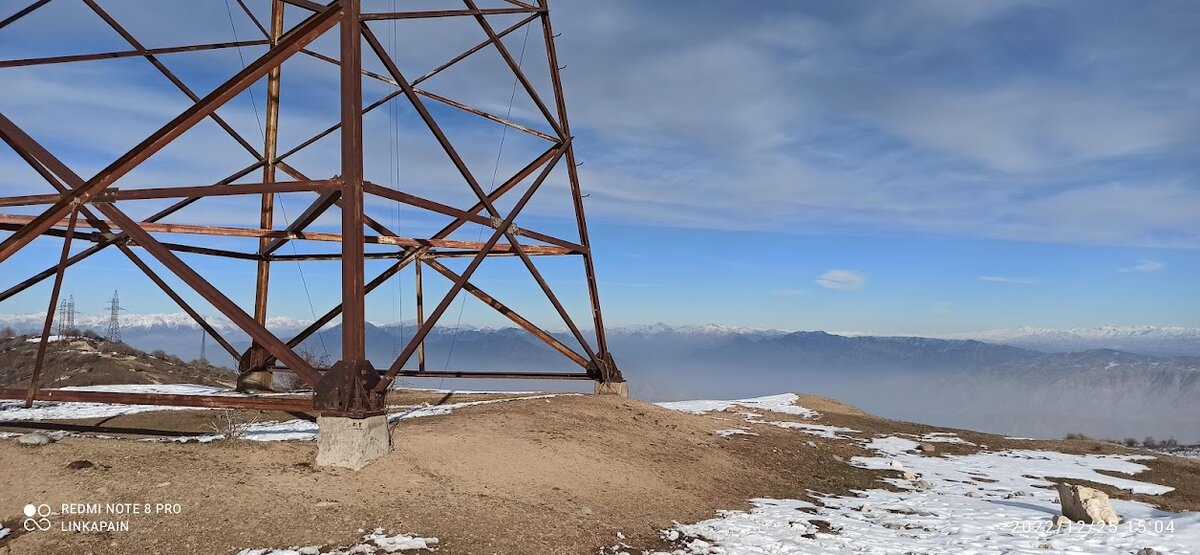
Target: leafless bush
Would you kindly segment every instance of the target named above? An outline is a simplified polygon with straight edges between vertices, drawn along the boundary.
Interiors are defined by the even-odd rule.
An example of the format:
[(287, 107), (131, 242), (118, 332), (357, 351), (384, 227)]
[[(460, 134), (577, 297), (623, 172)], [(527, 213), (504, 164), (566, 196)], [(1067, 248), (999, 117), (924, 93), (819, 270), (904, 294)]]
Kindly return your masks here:
[(236, 440), (243, 439), (249, 430), (260, 421), (263, 415), (262, 411), (245, 411), (229, 409), (217, 410), (209, 423), (210, 428), (214, 433), (222, 435), (224, 440)]
[[(287, 392), (307, 389), (309, 386), (294, 374), (289, 372), (285, 373), (274, 373), (273, 380), (273, 390), (280, 392)], [(301, 358), (311, 366), (315, 368), (328, 368), (331, 356), (327, 353), (319, 355), (310, 350), (301, 348), (297, 353)]]

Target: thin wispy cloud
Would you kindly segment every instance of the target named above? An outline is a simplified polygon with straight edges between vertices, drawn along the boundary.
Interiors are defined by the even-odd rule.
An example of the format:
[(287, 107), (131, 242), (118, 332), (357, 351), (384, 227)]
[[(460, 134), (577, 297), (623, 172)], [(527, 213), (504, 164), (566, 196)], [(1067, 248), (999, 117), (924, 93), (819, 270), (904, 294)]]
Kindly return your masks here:
[(1015, 277), (997, 276), (981, 276), (977, 279), (986, 282), (1023, 285), (1032, 285), (1040, 283), (1040, 281), (1035, 279)]
[[(744, 7), (708, 2), (682, 11), (676, 4), (617, 0), (556, 6), (554, 15), (574, 127), (588, 135), (580, 154), (590, 217), (711, 229), (782, 230), (817, 233), (841, 230), (1132, 246), (1200, 247), (1200, 197), (1189, 171), (1199, 141), (1194, 86), (1198, 58), (1178, 49), (1191, 41), (1200, 13), (1159, 4), (1133, 7), (1110, 1), (1032, 5), (1020, 2), (772, 3)], [(140, 60), (5, 71), (10, 90), (0, 98), (0, 111), (17, 115), (38, 140), (53, 140), (66, 161), (99, 169), (189, 104), (158, 76), (128, 75)], [(233, 39), (224, 13), (166, 0), (137, 8), (112, 7), (144, 43), (169, 43), (176, 32), (202, 33), (206, 43)], [(420, 125), (399, 125), (403, 146), (367, 151), (368, 174), (386, 174), (390, 153), (402, 152), (406, 186), (423, 195), (454, 189), (456, 174), (443, 174), (444, 156), (415, 132)], [(502, 110), (508, 97), (478, 84), (512, 79), (498, 57), (483, 51), (436, 77), (438, 92), (463, 103)], [(45, 56), (66, 37), (82, 43), (101, 23), (84, 5), (64, 9), (55, 37), (46, 37), (44, 13), (5, 29), (0, 46)], [(432, 26), (404, 29), (417, 48), (401, 48), (401, 68), (415, 76), (444, 61), (468, 35)], [(236, 51), (174, 55), (166, 62), (174, 71), (208, 77), (202, 91), (239, 67)], [(289, 90), (284, 125), (319, 130), (337, 115), (306, 110), (327, 98)], [(464, 157), (490, 169), (497, 138), (468, 125), (456, 130)], [(194, 171), (215, 166), (204, 144), (159, 155)], [(297, 62), (288, 72), (313, 80), (313, 91), (335, 85), (337, 73), (324, 66)], [(259, 126), (241, 98), (221, 111), (252, 136)], [(222, 144), (239, 168), (247, 158), (217, 132), (203, 142)], [(518, 102), (512, 118), (536, 127), (536, 110)], [(558, 215), (571, 207), (565, 201), (532, 207), (531, 213)], [(1024, 36), (1046, 48), (1035, 56), (1014, 35)], [(253, 26), (235, 10), (238, 33), (252, 34)], [(540, 66), (529, 64), (530, 79), (544, 87)], [(22, 186), (8, 175), (0, 175), (0, 186)], [(254, 2), (260, 16), (269, 15), (269, 2)], [(685, 17), (687, 33), (670, 29)]]
[(1119, 268), (1118, 271), (1125, 273), (1150, 273), (1162, 270), (1166, 265), (1162, 262), (1146, 259), (1144, 259), (1139, 261), (1136, 265)]
[(816, 281), (821, 287), (838, 290), (855, 290), (862, 289), (866, 283), (866, 276), (861, 272), (853, 270), (829, 270)]

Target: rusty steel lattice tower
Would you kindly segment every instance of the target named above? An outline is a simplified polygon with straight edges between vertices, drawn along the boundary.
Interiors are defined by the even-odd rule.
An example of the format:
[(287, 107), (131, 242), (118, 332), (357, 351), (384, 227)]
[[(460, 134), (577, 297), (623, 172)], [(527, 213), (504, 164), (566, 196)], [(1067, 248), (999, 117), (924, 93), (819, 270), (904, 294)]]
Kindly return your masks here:
[[(36, 215), (0, 215), (0, 230), (11, 232), (0, 244), (0, 275), (14, 275), (11, 257), (41, 235), (63, 238), (59, 262), (0, 293), (0, 302), (52, 277), (51, 314), (67, 268), (105, 249), (116, 249), (196, 321), (218, 345), (240, 361), (241, 385), (252, 386), (273, 371), (289, 371), (314, 389), (312, 398), (163, 395), (65, 391), (39, 388), (37, 364), (28, 390), (0, 390), (0, 398), (283, 409), (344, 416), (366, 416), (382, 412), (384, 392), (400, 376), (571, 379), (594, 380), (598, 391), (623, 391), (625, 381), (608, 352), (577, 170), (546, 0), (507, 0), (483, 7), (470, 0), (452, 10), (364, 11), (359, 0), (235, 0), (262, 34), (262, 39), (148, 48), (95, 0), (81, 0), (129, 45), (130, 50), (0, 61), (0, 68), (142, 57), (192, 101), (189, 107), (92, 177), (81, 177), (15, 122), (13, 115), (0, 113), (0, 137), (55, 190), (47, 194), (0, 197), (0, 207), (36, 207)], [(569, 372), (467, 372), (428, 370), (404, 368), (459, 294), (466, 291), (563, 355), (580, 369)], [(455, 206), (370, 182), (364, 174), (363, 115), (393, 100), (407, 101), (473, 198), (469, 206)], [(254, 157), (255, 162), (210, 185), (118, 189), (121, 179), (201, 122), (211, 120)], [(533, 102), (550, 131), (546, 132), (416, 87), (419, 83), (484, 50), (493, 50)], [(545, 141), (546, 149), (490, 191), (485, 190), (428, 107), (430, 102), (491, 121)], [(284, 340), (266, 328), (270, 264), (283, 260), (339, 262), (341, 270), (341, 302), (296, 336)], [(279, 130), (282, 63), (300, 56), (338, 65), (340, 121), (283, 152)], [(367, 23), (424, 20), (431, 18), (461, 18), (476, 22), (485, 39), (413, 80)], [(366, 358), (364, 297), (410, 264), (416, 275), (417, 330), (389, 365), (378, 369)], [(471, 282), (476, 269), (490, 256), (517, 257), (580, 346), (571, 348)], [(159, 59), (166, 54), (247, 47), (265, 47), (265, 53), (245, 65), (205, 96), (195, 93)], [(518, 226), (518, 217), (556, 166), (565, 166), (577, 237), (563, 238)], [(594, 332), (590, 339), (572, 319), (533, 261), (534, 256), (581, 256)], [(176, 253), (252, 261), (257, 265), (254, 306), (247, 312)], [(254, 201), (261, 220), (255, 228), (165, 222), (198, 200), (219, 195)], [(365, 195), (452, 219), (450, 223), (430, 236), (408, 237), (397, 234), (365, 212)], [(266, 80), (264, 148), (256, 148), (216, 111), (261, 80)], [(543, 43), (553, 97), (543, 99), (501, 38), (519, 29), (533, 30)], [(239, 352), (145, 261), (147, 254), (253, 339), (249, 350)], [(306, 176), (285, 160), (336, 131), (340, 138), (340, 167), (318, 177)], [(297, 351), (301, 343), (340, 315), (342, 326), (341, 359), (329, 368), (315, 368)], [(162, 241), (163, 234), (256, 238), (255, 253)], [(313, 192), (318, 198), (284, 228), (274, 226), (275, 194)], [(453, 284), (432, 310), (425, 313), (420, 279), (422, 266), (437, 272)], [(283, 244), (302, 241), (340, 244), (339, 253), (277, 254)], [(122, 204), (150, 199), (173, 202), (166, 208), (141, 220), (129, 216)], [(307, 227), (335, 206), (340, 213), (340, 233), (310, 231)], [(395, 88), (388, 96), (363, 105), (363, 80), (382, 81)], [(320, 36), (337, 33), (338, 57), (316, 52), (311, 47)], [(45, 6), (50, 0), (37, 0), (0, 21), (0, 30)], [(482, 226), (481, 241), (451, 240), (450, 235), (467, 224)], [(368, 279), (364, 268), (366, 259), (388, 260), (387, 270)], [(260, 21), (246, 3), (270, 2), (270, 21)], [(455, 271), (442, 262), (444, 258), (469, 258), (466, 269)], [(515, 24), (499, 30), (492, 25), (498, 15), (519, 18)], [(364, 47), (383, 70), (364, 69)], [(391, 246), (391, 252), (366, 252), (366, 244)], [(72, 240), (94, 243), (72, 254)], [(287, 15), (304, 15), (289, 27)], [(512, 204), (506, 211), (496, 207), (501, 200)]]

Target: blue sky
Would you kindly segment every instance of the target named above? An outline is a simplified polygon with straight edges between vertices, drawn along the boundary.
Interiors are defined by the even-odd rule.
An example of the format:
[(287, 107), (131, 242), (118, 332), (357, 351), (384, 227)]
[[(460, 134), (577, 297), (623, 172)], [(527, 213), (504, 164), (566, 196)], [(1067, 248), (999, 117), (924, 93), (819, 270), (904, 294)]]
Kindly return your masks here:
[[(552, 9), (588, 211), (608, 323), (723, 323), (763, 327), (905, 333), (945, 333), (1015, 326), (1200, 325), (1200, 165), (1195, 164), (1200, 140), (1200, 5), (1189, 2), (959, 2), (944, 0), (875, 3), (559, 2)], [(184, 108), (187, 100), (140, 58), (0, 72), (0, 109), (85, 176), (91, 175)], [(367, 116), (368, 178), (451, 203), (468, 194), (407, 107), (398, 104)], [(254, 29), (242, 13), (227, 14), (224, 1), (143, 3), (113, 0), (102, 3), (149, 46), (252, 38)], [(2, 58), (126, 48), (96, 16), (72, 2), (55, 2), (0, 33)], [(124, 187), (212, 182), (250, 162), (246, 154), (212, 125), (202, 125), (122, 181)], [(511, 173), (546, 145), (448, 108), (432, 107), (481, 182)], [(284, 67), (283, 142), (288, 145), (336, 120), (334, 67), (299, 58)], [(132, 312), (174, 311), (169, 301), (117, 256), (104, 254), (69, 272), (67, 285), (84, 311), (99, 312), (113, 288)], [(374, 27), (412, 78), (485, 37), (477, 26), (449, 21)], [(429, 90), (504, 114), (513, 82), (493, 51), (483, 51), (427, 83)], [(337, 302), (337, 267), (323, 263), (304, 267), (307, 296), (295, 264), (279, 264), (275, 271), (272, 315), (305, 318)], [(478, 284), (548, 328), (559, 324), (515, 260), (499, 260), (482, 268)], [(247, 49), (162, 57), (201, 95), (263, 51)], [(563, 172), (557, 170), (520, 225), (569, 237), (571, 230)], [(195, 264), (236, 300), (249, 307), (252, 264), (199, 258)], [(251, 204), (224, 199), (196, 206), (172, 221), (247, 226), (256, 220)], [(578, 260), (538, 262), (578, 319), (587, 315)], [(411, 319), (410, 276), (369, 297), (370, 320)], [(13, 284), (52, 261), (58, 240), (38, 240), (39, 249), (4, 262), (0, 287)], [(260, 85), (219, 112), (257, 145)], [(22, 194), (48, 190), (8, 151), (0, 153), (0, 187)], [(374, 201), (371, 214), (416, 236), (441, 223)], [(315, 178), (335, 173), (336, 136), (293, 161)], [(547, 77), (536, 30), (527, 42), (521, 30), (504, 40), (515, 53), (527, 47), (530, 79), (543, 88)], [(41, 286), (0, 305), (0, 312), (43, 311), (48, 288)], [(502, 321), (471, 299), (462, 308), (463, 322), (494, 325)], [(513, 119), (537, 127), (540, 115), (520, 93), (511, 107)], [(284, 210), (295, 216), (307, 203), (302, 194), (284, 198)], [(369, 101), (389, 91), (385, 84), (367, 82), (364, 95)], [(252, 248), (251, 242), (188, 239), (192, 243)], [(160, 204), (142, 203), (127, 210), (143, 216)], [(47, 40), (45, 25), (55, 26), (64, 43)], [(313, 48), (336, 55), (328, 36)], [(480, 230), (466, 227), (456, 238), (475, 239)], [(268, 2), (249, 2), (261, 16)], [(337, 230), (332, 216), (319, 227)]]

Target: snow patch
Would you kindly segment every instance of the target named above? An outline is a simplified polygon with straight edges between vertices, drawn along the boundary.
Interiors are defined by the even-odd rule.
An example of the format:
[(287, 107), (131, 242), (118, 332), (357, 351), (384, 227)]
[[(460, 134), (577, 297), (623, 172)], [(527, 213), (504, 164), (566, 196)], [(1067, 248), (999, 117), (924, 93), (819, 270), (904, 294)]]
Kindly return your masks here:
[(864, 446), (867, 449), (874, 450), (882, 454), (893, 456), (898, 455), (905, 452), (914, 450), (919, 448), (919, 443), (908, 439), (892, 436), (874, 438)]
[[(213, 410), (193, 407), (178, 407), (151, 405), (113, 405), (93, 403), (67, 403), (36, 401), (33, 407), (26, 409), (20, 401), (0, 401), (0, 421), (105, 418), (136, 413), (175, 410)], [(283, 421), (268, 421), (249, 424), (241, 439), (253, 441), (315, 441), (317, 432), (317, 423), (302, 419)], [(389, 421), (447, 415), (461, 408), (514, 401), (544, 399), (577, 394), (546, 394), (512, 398), (496, 399), (448, 404), (390, 407)], [(69, 387), (61, 389), (87, 391), (116, 391), (142, 393), (162, 393), (241, 396), (241, 394), (224, 389), (205, 386), (181, 384), (151, 385), (134, 384)], [(208, 442), (224, 438), (223, 434), (204, 434), (206, 435), (150, 438), (143, 441), (190, 442)]]
[(1100, 553), (1129, 554), (1147, 547), (1166, 553), (1195, 553), (1200, 543), (1200, 513), (1175, 513), (1158, 510), (1142, 502), (1113, 500), (1113, 506), (1122, 517), (1121, 525), (1105, 528), (1080, 526), (1056, 531), (1049, 520), (1059, 513), (1057, 494), (1047, 476), (1095, 481), (1141, 493), (1162, 494), (1173, 488), (1098, 473), (1104, 471), (1133, 475), (1148, 469), (1135, 461), (1151, 457), (1106, 455), (1073, 455), (1044, 451), (983, 452), (964, 456), (930, 457), (907, 453), (918, 445), (910, 439), (892, 436), (876, 438), (865, 444), (881, 456), (852, 458), (854, 466), (895, 471), (891, 462), (897, 460), (929, 485), (919, 490), (910, 482), (892, 478), (884, 478), (902, 491), (868, 490), (857, 496), (832, 497), (810, 492), (815, 502), (790, 499), (752, 499), (750, 511), (720, 511), (716, 518), (693, 524), (679, 524), (661, 534), (677, 546), (674, 551), (655, 555), (914, 553)]
[(799, 397), (795, 394), (787, 393), (776, 395), (736, 400), (701, 400), (666, 402), (656, 403), (658, 406), (672, 410), (694, 414), (723, 411), (736, 406), (747, 408), (801, 416), (807, 418), (814, 418), (820, 415), (815, 411), (795, 404)]
[(854, 439), (848, 436), (840, 435), (843, 433), (855, 433), (859, 431), (848, 428), (825, 425), (820, 425), (789, 421), (770, 421), (760, 420), (747, 416), (746, 421), (753, 424), (764, 424), (789, 429), (795, 429), (808, 434), (830, 439)]
[(373, 531), (362, 536), (362, 541), (355, 545), (344, 547), (329, 548), (315, 545), (309, 546), (294, 546), (287, 548), (250, 548), (239, 551), (238, 555), (367, 555), (382, 553), (392, 553), (404, 551), (423, 550), (434, 551), (440, 543), (438, 539), (433, 537), (427, 538), (402, 534), (388, 535), (381, 527)]
[[(875, 470), (888, 470), (892, 460), (899, 461), (905, 468), (918, 469), (924, 479), (936, 478), (945, 482), (949, 488), (958, 493), (980, 490), (1007, 493), (1012, 491), (996, 484), (977, 484), (973, 478), (978, 475), (1001, 482), (1022, 483), (1032, 478), (1056, 477), (1091, 481), (1142, 494), (1159, 495), (1172, 491), (1174, 488), (1101, 474), (1095, 471), (1100, 470), (1130, 475), (1149, 470), (1146, 466), (1132, 461), (1154, 458), (1147, 456), (1102, 455), (1071, 455), (1050, 451), (1021, 450), (997, 452), (984, 452), (963, 456), (932, 457), (880, 449), (879, 452), (888, 457), (855, 457), (850, 460), (852, 465)], [(1033, 483), (1046, 487), (1052, 486), (1052, 482), (1041, 480)], [(887, 440), (907, 441), (899, 438), (883, 438)], [(878, 439), (866, 446), (871, 448)]]
[(2, 539), (9, 535), (11, 532), (11, 530), (6, 528), (4, 525), (0, 524), (0, 539)]
[(976, 444), (962, 439), (953, 433), (947, 432), (932, 432), (921, 436), (920, 441), (928, 443), (938, 443), (959, 444), (971, 446), (975, 446)]
[[(56, 342), (64, 340), (68, 340), (71, 338), (66, 336), (51, 335), (53, 336), (48, 336), (47, 341), (50, 342)], [(40, 336), (36, 337), (29, 338), (24, 341), (27, 343), (38, 343), (42, 340)]]
[(740, 435), (757, 436), (758, 434), (742, 428), (730, 428), (732, 429), (715, 430), (714, 434), (718, 436), (727, 438), (736, 435)]

